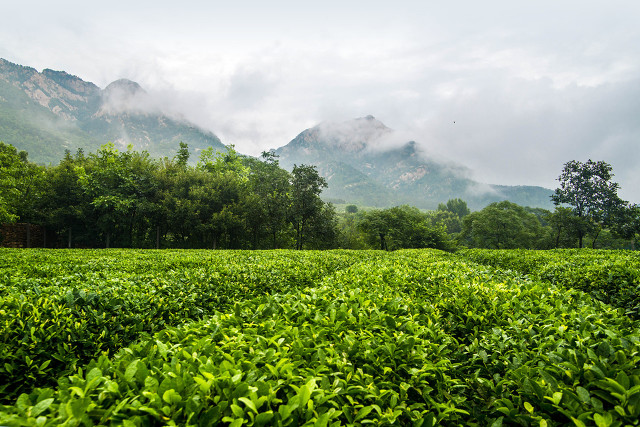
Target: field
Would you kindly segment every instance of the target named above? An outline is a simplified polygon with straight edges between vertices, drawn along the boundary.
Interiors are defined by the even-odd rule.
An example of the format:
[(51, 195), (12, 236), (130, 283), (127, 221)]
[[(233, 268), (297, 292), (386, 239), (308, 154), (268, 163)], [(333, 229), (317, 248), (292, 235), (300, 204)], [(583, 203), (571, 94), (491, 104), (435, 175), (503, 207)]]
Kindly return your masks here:
[(454, 254), (432, 250), (295, 252), (279, 251), (5, 250), (0, 250), (0, 426), (82, 426), (335, 425), (442, 425), (607, 426), (640, 425), (640, 324), (638, 316), (640, 258), (634, 253), (613, 251), (464, 251)]

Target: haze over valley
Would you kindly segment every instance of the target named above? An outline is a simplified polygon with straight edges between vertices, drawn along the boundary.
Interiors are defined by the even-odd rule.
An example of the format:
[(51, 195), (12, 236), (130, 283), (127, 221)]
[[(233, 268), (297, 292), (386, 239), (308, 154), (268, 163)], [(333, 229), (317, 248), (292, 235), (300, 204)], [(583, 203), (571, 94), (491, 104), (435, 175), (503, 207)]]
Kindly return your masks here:
[[(576, 1), (521, 4), (506, 1), (462, 2), (441, 5), (412, 1), (397, 5), (378, 2), (327, 2), (311, 5), (278, 0), (267, 4), (251, 1), (228, 4), (122, 2), (88, 5), (66, 0), (56, 4), (41, 1), (3, 5), (3, 15), (10, 17), (0, 29), (0, 57), (11, 63), (25, 65), (53, 78), (57, 70), (91, 83), (63, 102), (79, 108), (83, 105), (88, 116), (79, 117), (62, 103), (55, 112), (37, 109), (46, 98), (35, 101), (29, 116), (47, 124), (23, 139), (22, 144), (61, 133), (41, 152), (29, 150), (32, 161), (66, 144), (73, 149), (80, 140), (94, 147), (103, 142), (132, 140), (136, 148), (145, 148), (144, 141), (164, 139), (174, 148), (179, 140), (192, 138), (193, 150), (209, 145), (215, 138), (245, 154), (257, 156), (263, 151), (285, 146), (302, 132), (324, 123), (342, 123), (372, 115), (397, 135), (395, 148), (414, 140), (417, 153), (426, 153), (428, 159), (464, 168), (463, 177), (484, 184), (554, 188), (563, 163), (572, 160), (602, 160), (611, 163), (624, 200), (640, 201), (640, 177), (636, 172), (639, 161), (640, 113), (640, 4), (627, 0), (609, 3)], [(63, 114), (76, 118), (78, 125), (60, 129)], [(113, 116), (119, 107), (129, 110), (128, 115)], [(126, 87), (132, 96), (116, 93)], [(5, 120), (16, 117), (2, 111)], [(157, 135), (149, 133), (155, 124)]]
[[(185, 118), (169, 112), (137, 83), (126, 79), (115, 80), (104, 89), (65, 72), (46, 69), (41, 72), (0, 59), (0, 91), (3, 95), (0, 104), (4, 114), (0, 118), (0, 128), (4, 141), (30, 153), (31, 161), (55, 165), (67, 151), (73, 153), (80, 149), (86, 152), (94, 151), (104, 143), (111, 142), (121, 149), (131, 146), (136, 150), (149, 152), (151, 156), (173, 158), (181, 141), (189, 146), (195, 162), (200, 151), (208, 147), (225, 152), (226, 147), (215, 134), (196, 126)], [(303, 131), (289, 143), (273, 150), (279, 157), (282, 166), (291, 171), (295, 164), (315, 165), (330, 184), (323, 194), (324, 198), (341, 203), (355, 203), (366, 206), (386, 207), (401, 204), (433, 209), (440, 203), (452, 198), (464, 198), (473, 209), (479, 209), (491, 202), (506, 199), (519, 204), (549, 208), (551, 191), (542, 187), (489, 185), (473, 181), (469, 169), (458, 163), (431, 155), (424, 146), (406, 139), (406, 133), (395, 131), (371, 115), (339, 122), (324, 122)]]

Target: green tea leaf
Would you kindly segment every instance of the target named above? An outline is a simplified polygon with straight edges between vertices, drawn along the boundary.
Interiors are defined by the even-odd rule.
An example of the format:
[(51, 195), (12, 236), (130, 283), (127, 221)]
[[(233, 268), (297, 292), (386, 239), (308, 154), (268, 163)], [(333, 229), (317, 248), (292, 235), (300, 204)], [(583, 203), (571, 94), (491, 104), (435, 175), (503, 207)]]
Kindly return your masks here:
[(125, 373), (125, 379), (130, 382), (134, 380), (136, 373), (137, 373), (139, 360), (137, 359), (133, 361), (127, 366)]
[(596, 423), (597, 427), (609, 427), (612, 423), (612, 417), (610, 413), (606, 413), (602, 414), (597, 413), (595, 414), (594, 415), (594, 422)]
[(30, 412), (31, 417), (36, 417), (50, 407), (54, 400), (53, 398), (48, 398), (37, 403), (33, 407)]
[(586, 404), (590, 404), (591, 398), (590, 393), (584, 388), (580, 386), (579, 385), (576, 389), (577, 394), (582, 402)]
[(178, 393), (173, 389), (168, 389), (170, 390), (165, 391), (162, 396), (163, 400), (169, 404), (174, 404), (179, 403), (182, 399), (181, 395)]

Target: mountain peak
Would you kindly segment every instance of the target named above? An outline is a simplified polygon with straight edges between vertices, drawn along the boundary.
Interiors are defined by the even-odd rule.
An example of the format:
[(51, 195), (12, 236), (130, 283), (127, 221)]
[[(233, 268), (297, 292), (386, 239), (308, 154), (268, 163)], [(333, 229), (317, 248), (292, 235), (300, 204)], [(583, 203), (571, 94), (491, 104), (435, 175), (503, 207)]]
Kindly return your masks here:
[(76, 94), (80, 94), (84, 95), (89, 94), (93, 94), (99, 91), (98, 87), (92, 83), (83, 81), (81, 78), (70, 74), (64, 71), (57, 71), (50, 69), (44, 69), (41, 74), (48, 79), (55, 82), (62, 87)]
[(119, 79), (109, 84), (102, 92), (102, 97), (103, 103), (100, 111), (109, 114), (116, 114), (126, 112), (151, 112), (154, 108), (152, 101), (145, 90), (136, 82), (126, 79)]
[(106, 92), (117, 90), (124, 90), (131, 93), (146, 92), (142, 88), (138, 83), (125, 78), (120, 79), (116, 80), (108, 85), (104, 90)]
[(381, 138), (389, 135), (393, 131), (371, 115), (342, 122), (324, 122), (314, 128), (317, 132), (320, 140), (324, 142), (327, 146), (340, 149), (347, 152), (356, 152), (361, 151), (369, 147), (377, 145)]

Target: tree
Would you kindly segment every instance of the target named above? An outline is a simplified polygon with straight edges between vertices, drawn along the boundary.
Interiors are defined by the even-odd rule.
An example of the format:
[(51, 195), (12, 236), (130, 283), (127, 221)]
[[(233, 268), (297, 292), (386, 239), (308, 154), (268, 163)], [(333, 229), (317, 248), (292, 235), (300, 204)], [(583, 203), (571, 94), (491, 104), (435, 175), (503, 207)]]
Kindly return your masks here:
[(470, 213), (470, 211), (465, 201), (459, 198), (449, 199), (446, 204), (440, 203), (438, 206), (438, 211), (447, 211), (455, 214), (461, 219)]
[(354, 214), (358, 212), (358, 208), (356, 205), (350, 204), (345, 207), (345, 212), (349, 214)]
[(527, 248), (531, 249), (540, 247), (540, 242), (544, 237), (544, 231), (536, 215), (528, 212), (522, 207), (508, 201), (493, 203), (479, 211), (467, 215), (463, 221), (463, 228), (460, 238), (472, 247), (498, 249)]
[(347, 212), (338, 215), (338, 234), (336, 238), (337, 239), (338, 247), (346, 249), (367, 249), (369, 246), (366, 241), (366, 236), (363, 232), (360, 226), (363, 217), (366, 216), (366, 211), (359, 211), (355, 213), (347, 213)]
[(460, 233), (462, 230), (462, 221), (460, 217), (455, 213), (448, 210), (443, 210), (439, 209), (429, 213), (429, 217), (432, 225), (435, 226), (443, 226), (446, 230), (448, 234), (454, 235)]
[(613, 222), (612, 231), (616, 236), (626, 239), (631, 240), (632, 248), (635, 250), (639, 240), (640, 240), (640, 207), (636, 204), (627, 204), (619, 209)]
[(551, 197), (555, 205), (567, 204), (571, 206), (574, 215), (580, 219), (576, 224), (575, 230), (579, 243), (579, 247), (583, 248), (583, 240), (586, 234), (591, 231), (596, 231), (594, 242), (603, 226), (611, 223), (615, 214), (625, 202), (620, 199), (617, 194), (619, 187), (617, 183), (611, 181), (613, 177), (611, 165), (603, 161), (594, 162), (590, 159), (584, 163), (573, 160), (566, 163), (558, 179), (560, 186)]
[(392, 225), (392, 220), (390, 212), (387, 210), (374, 210), (365, 213), (359, 223), (359, 227), (363, 232), (369, 236), (369, 241), (372, 243), (379, 238), (379, 246), (380, 250), (388, 250), (386, 238)]
[(91, 199), (91, 205), (97, 217), (97, 224), (104, 237), (105, 247), (112, 247), (112, 237), (116, 237), (119, 246), (132, 246), (135, 225), (139, 218), (140, 206), (148, 196), (149, 192), (153, 191), (153, 172), (156, 166), (145, 151), (141, 153), (133, 151), (131, 146), (125, 151), (121, 152), (112, 144), (105, 144), (96, 153), (89, 156), (89, 170), (85, 171), (81, 166), (78, 171), (78, 179), (84, 191)]
[(583, 225), (579, 224), (582, 220), (574, 215), (571, 208), (558, 206), (553, 213), (546, 214), (545, 219), (549, 224), (553, 236), (554, 248), (567, 247), (574, 247), (577, 239), (576, 236), (576, 230)]
[(245, 165), (242, 158), (235, 150), (233, 145), (229, 145), (226, 152), (216, 152), (210, 147), (202, 152), (197, 166), (198, 170), (207, 173), (206, 185), (190, 190), (190, 197), (197, 207), (196, 211), (203, 233), (212, 237), (212, 248), (225, 247), (236, 247), (240, 238), (242, 217), (241, 212), (244, 198), (247, 194), (250, 168)]
[(320, 198), (321, 191), (327, 187), (326, 180), (319, 175), (315, 166), (303, 165), (295, 165), (292, 172), (291, 189), (291, 199), (290, 218), (296, 233), (296, 249), (302, 250), (305, 241), (305, 237), (309, 223), (322, 212), (323, 202)]
[(431, 226), (429, 215), (414, 207), (404, 205), (386, 209), (367, 212), (363, 217), (359, 225), (361, 230), (367, 234), (370, 244), (375, 245), (379, 238), (379, 247), (383, 250), (393, 250), (409, 248), (434, 248), (446, 250), (451, 249), (451, 244), (443, 226)]
[(17, 220), (32, 221), (37, 214), (34, 208), (41, 194), (45, 177), (43, 168), (29, 162), (27, 152), (23, 151), (18, 152), (16, 148), (11, 145), (0, 142), (0, 223), (13, 222)]
[(46, 169), (46, 182), (43, 199), (39, 207), (45, 216), (45, 224), (47, 228), (58, 234), (59, 238), (64, 239), (63, 245), (71, 249), (79, 234), (90, 235), (89, 233), (95, 235), (95, 230), (88, 231), (86, 226), (92, 222), (88, 215), (91, 211), (90, 198), (84, 191), (79, 179), (79, 172), (85, 172), (86, 159), (80, 152), (74, 157), (67, 151), (64, 157), (57, 166)]
[(247, 227), (252, 235), (252, 247), (257, 248), (259, 238), (263, 234), (268, 235), (270, 242), (269, 248), (277, 249), (279, 234), (287, 227), (287, 212), (291, 202), (290, 195), (290, 174), (285, 170), (279, 167), (278, 156), (271, 152), (262, 152), (261, 160), (252, 160), (249, 177), (249, 195), (245, 200), (246, 206), (244, 210)]
[(175, 162), (178, 167), (184, 169), (186, 168), (190, 155), (188, 147), (188, 144), (184, 143), (185, 142), (180, 142), (179, 145), (179, 149), (174, 159)]
[(310, 222), (307, 230), (307, 236), (305, 239), (311, 249), (331, 249), (336, 247), (338, 234), (338, 223), (334, 206), (330, 203), (324, 203), (317, 215), (314, 216)]

